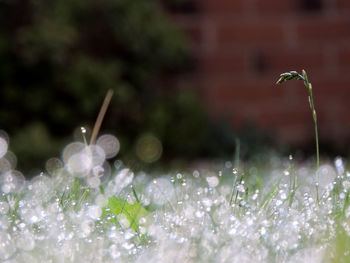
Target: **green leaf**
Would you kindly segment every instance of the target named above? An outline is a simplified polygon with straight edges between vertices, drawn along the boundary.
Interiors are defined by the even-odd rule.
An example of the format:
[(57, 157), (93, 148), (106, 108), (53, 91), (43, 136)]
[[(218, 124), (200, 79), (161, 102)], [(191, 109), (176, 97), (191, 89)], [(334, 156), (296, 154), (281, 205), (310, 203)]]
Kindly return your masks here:
[(114, 215), (117, 216), (121, 214), (124, 214), (129, 221), (130, 223), (130, 228), (134, 229), (137, 232), (139, 232), (139, 228), (138, 223), (140, 219), (140, 218), (144, 217), (148, 215), (148, 211), (138, 202), (137, 202), (133, 204), (128, 203), (126, 200), (116, 197), (112, 197), (108, 199), (108, 205)]

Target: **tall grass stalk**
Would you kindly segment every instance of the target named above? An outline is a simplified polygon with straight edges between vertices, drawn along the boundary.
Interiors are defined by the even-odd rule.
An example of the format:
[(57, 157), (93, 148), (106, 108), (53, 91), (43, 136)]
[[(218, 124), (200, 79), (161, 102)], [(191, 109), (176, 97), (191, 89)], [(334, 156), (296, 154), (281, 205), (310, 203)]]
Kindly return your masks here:
[[(318, 134), (317, 117), (312, 94), (312, 84), (309, 82), (307, 74), (305, 70), (302, 70), (302, 74), (297, 73), (296, 71), (292, 71), (284, 73), (281, 74), (280, 77), (276, 83), (279, 84), (284, 83), (282, 82), (294, 79), (301, 80), (305, 83), (304, 84), (307, 89), (308, 93), (309, 104), (312, 112), (314, 125), (315, 134), (316, 154), (316, 167), (318, 170), (319, 166), (319, 143)], [(319, 202), (319, 196), (318, 181), (316, 181), (316, 198), (318, 204)]]
[(315, 134), (316, 150), (316, 156), (317, 160), (316, 162), (317, 170), (319, 167), (319, 144), (318, 133), (317, 120), (317, 116), (314, 104), (312, 93), (312, 86), (308, 79), (307, 74), (305, 70), (302, 70), (302, 74), (297, 73), (296, 71), (292, 71), (284, 73), (281, 74), (280, 77), (276, 83), (279, 84), (284, 83), (282, 82), (294, 79), (301, 80), (303, 81), (306, 88), (307, 88), (310, 107), (312, 111), (313, 117)]

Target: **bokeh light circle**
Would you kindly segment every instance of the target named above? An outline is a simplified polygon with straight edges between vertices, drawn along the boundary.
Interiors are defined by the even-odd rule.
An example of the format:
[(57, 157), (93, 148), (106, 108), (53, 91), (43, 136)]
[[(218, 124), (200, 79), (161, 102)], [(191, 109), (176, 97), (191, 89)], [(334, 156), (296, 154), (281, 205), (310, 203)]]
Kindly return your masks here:
[(0, 172), (4, 172), (8, 171), (12, 169), (11, 163), (5, 158), (1, 158), (0, 161)]
[(1, 191), (5, 193), (15, 193), (21, 191), (25, 184), (25, 179), (22, 173), (18, 171), (14, 170), (10, 170), (10, 171), (4, 173), (0, 175), (0, 183)]
[(4, 138), (0, 137), (0, 158), (2, 158), (6, 153), (8, 149), (8, 144), (6, 140)]
[(83, 143), (79, 142), (75, 142), (68, 144), (63, 151), (62, 158), (65, 164), (66, 163), (67, 163), (70, 158), (75, 154), (79, 153), (80, 152), (86, 147)]
[(100, 147), (104, 150), (106, 158), (108, 159), (112, 158), (117, 155), (120, 149), (120, 145), (119, 141), (116, 137), (112, 135), (107, 134), (99, 137), (96, 143), (96, 145)]
[(16, 155), (12, 152), (11, 151), (7, 151), (6, 155), (2, 158), (4, 159), (4, 158), (10, 163), (11, 169), (15, 169), (17, 165), (17, 159)]
[(63, 168), (63, 164), (61, 160), (57, 158), (50, 158), (46, 163), (45, 167), (47, 172), (50, 174), (54, 174), (55, 172), (56, 171), (62, 168)]
[(68, 159), (67, 166), (69, 172), (73, 175), (79, 177), (83, 177), (88, 175), (92, 166), (92, 160), (90, 156), (89, 156), (85, 153), (78, 153), (73, 155)]
[(147, 163), (151, 163), (155, 162), (160, 159), (163, 150), (161, 141), (156, 137), (150, 134), (146, 134), (146, 135), (141, 136), (138, 140), (136, 144), (136, 153), (139, 159)]

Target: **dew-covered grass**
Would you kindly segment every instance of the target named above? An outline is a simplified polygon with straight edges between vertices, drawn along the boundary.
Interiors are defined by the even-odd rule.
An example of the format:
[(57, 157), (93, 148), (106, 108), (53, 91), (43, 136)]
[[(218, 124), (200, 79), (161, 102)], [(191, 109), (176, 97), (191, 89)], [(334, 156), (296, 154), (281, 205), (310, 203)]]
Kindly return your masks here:
[[(218, 262), (291, 262), (319, 263), (324, 262), (350, 262), (350, 209), (349, 205), (350, 173), (346, 168), (344, 160), (339, 157), (332, 162), (320, 161), (318, 140), (317, 119), (312, 96), (312, 87), (304, 70), (301, 74), (293, 71), (281, 74), (278, 83), (293, 79), (303, 80), (308, 91), (310, 107), (313, 113), (316, 148), (316, 168), (314, 163), (295, 161), (291, 155), (287, 158), (272, 157), (264, 166), (239, 162), (239, 139), (236, 143), (235, 162), (227, 161), (216, 169), (187, 172), (171, 172), (167, 174), (135, 173), (120, 161), (107, 161), (116, 156), (120, 146), (117, 138), (107, 134), (97, 138), (99, 129), (113, 92), (108, 93), (98, 116), (89, 144), (85, 137), (86, 130), (82, 128), (83, 142), (74, 142), (66, 146), (60, 158), (49, 159), (46, 164), (46, 170), (30, 180), (26, 180), (22, 173), (16, 170), (16, 158), (8, 149), (9, 139), (5, 132), (0, 131), (0, 261), (8, 263), (19, 262)], [(160, 146), (154, 155), (147, 151), (140, 151), (143, 161), (159, 159)]]
[(51, 158), (46, 165), (46, 171), (29, 180), (13, 167), (13, 155), (7, 153), (8, 138), (0, 136), (0, 262), (209, 262), (326, 262), (350, 262), (350, 213), (349, 202), (350, 172), (346, 170), (343, 159), (338, 158), (332, 163), (322, 162), (317, 170), (312, 163), (302, 163), (294, 161), (292, 156), (285, 158), (274, 157), (263, 167), (227, 161), (216, 170), (195, 170), (191, 173), (147, 174), (142, 172), (134, 173), (131, 167), (124, 166), (121, 161), (108, 162), (107, 159), (114, 157), (120, 147), (117, 139), (110, 135), (99, 136), (94, 145), (78, 142), (71, 143), (63, 150), (61, 158)]

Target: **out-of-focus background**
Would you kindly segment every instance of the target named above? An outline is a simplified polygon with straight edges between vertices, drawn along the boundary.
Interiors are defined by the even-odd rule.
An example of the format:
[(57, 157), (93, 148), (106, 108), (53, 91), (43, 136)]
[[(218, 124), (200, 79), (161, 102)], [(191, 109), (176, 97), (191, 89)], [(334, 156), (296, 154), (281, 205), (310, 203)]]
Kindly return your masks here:
[(346, 0), (105, 0), (98, 1), (89, 0), (0, 0), (0, 128), (6, 131), (10, 138), (10, 149), (17, 154), (19, 168), (32, 174), (44, 168), (45, 160), (52, 156), (59, 156), (64, 146), (72, 140), (82, 140), (80, 126), (86, 127), (89, 135), (107, 90), (114, 89), (114, 96), (100, 132), (116, 134), (121, 146), (118, 157), (137, 167), (202, 159), (232, 159), (239, 140), (241, 157), (246, 158), (275, 149), (285, 153), (302, 151), (307, 154), (314, 152), (314, 134), (312, 117), (307, 100), (307, 92), (301, 81), (290, 82), (278, 87), (274, 84), (281, 72), (306, 69), (314, 88), (314, 99), (318, 116), (321, 153), (348, 155), (350, 143), (350, 117), (350, 2)]

